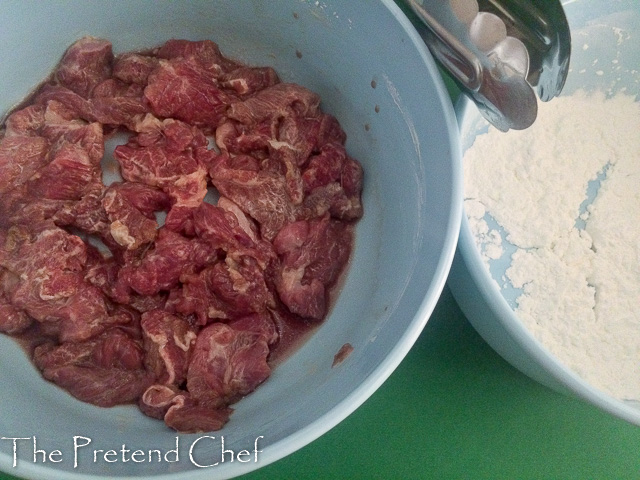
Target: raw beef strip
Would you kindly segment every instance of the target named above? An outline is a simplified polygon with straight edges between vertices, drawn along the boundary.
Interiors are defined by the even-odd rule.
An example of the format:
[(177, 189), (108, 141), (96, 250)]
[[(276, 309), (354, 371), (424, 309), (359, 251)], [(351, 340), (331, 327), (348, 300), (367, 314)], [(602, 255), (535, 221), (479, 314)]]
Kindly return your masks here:
[(289, 170), (293, 170), (299, 179), (299, 167), (306, 163), (309, 156), (315, 148), (316, 144), (319, 127), (319, 122), (316, 118), (308, 119), (294, 115), (288, 115), (280, 121), (276, 138), (270, 141), (270, 145), (272, 153), (278, 153), (281, 158), (280, 160), (286, 168), (286, 173), (289, 174)]
[(346, 152), (343, 146), (334, 143), (330, 143), (323, 146), (318, 154), (311, 157), (302, 175), (302, 179), (306, 195), (315, 189), (315, 188), (325, 186), (330, 183), (340, 180), (346, 157)]
[(28, 191), (34, 197), (40, 197), (58, 200), (79, 200), (95, 188), (100, 188), (102, 184), (101, 179), (101, 171), (98, 166), (92, 163), (86, 151), (77, 145), (67, 143), (56, 151), (51, 161), (32, 176), (28, 183)]
[(320, 116), (320, 123), (317, 140), (317, 148), (321, 147), (327, 143), (335, 143), (344, 145), (346, 141), (346, 134), (336, 118), (330, 114), (322, 113)]
[(164, 420), (168, 426), (182, 433), (192, 433), (205, 432), (221, 429), (228, 420), (233, 409), (227, 408), (210, 408), (198, 405), (191, 397), (188, 392), (182, 391), (163, 385), (151, 385), (144, 393), (139, 402), (139, 406), (142, 412), (151, 417)]
[(270, 314), (266, 312), (261, 313), (254, 313), (232, 320), (227, 324), (236, 330), (253, 332), (263, 335), (269, 345), (275, 344), (279, 339), (280, 335), (276, 325)]
[(102, 205), (110, 220), (110, 234), (119, 245), (129, 250), (138, 249), (141, 245), (152, 242), (156, 238), (158, 225), (153, 212), (168, 209), (170, 200), (165, 193), (153, 187), (135, 182), (126, 183), (115, 183), (109, 186), (102, 201)]
[(80, 95), (87, 98), (95, 86), (111, 76), (111, 66), (113, 59), (112, 47), (110, 41), (89, 37), (84, 37), (68, 48), (54, 74), (59, 83)]
[(71, 111), (63, 104), (54, 100), (50, 100), (46, 106), (44, 116), (44, 122), (40, 130), (42, 135), (46, 138), (57, 148), (67, 143), (74, 144), (84, 149), (87, 153), (92, 164), (98, 166), (100, 163), (104, 154), (104, 136), (102, 126), (99, 122), (88, 123), (83, 120), (75, 118), (75, 113)]
[(245, 214), (239, 207), (239, 206), (229, 199), (225, 197), (220, 197), (217, 204), (219, 208), (232, 214), (237, 220), (239, 228), (256, 244), (260, 243), (258, 228), (254, 221)]
[(133, 53), (126, 53), (115, 58), (113, 69), (113, 76), (117, 79), (125, 83), (129, 84), (146, 85), (150, 74), (158, 66), (158, 59), (154, 57), (150, 56)]
[(254, 94), (258, 91), (280, 82), (275, 70), (269, 67), (239, 67), (221, 76), (220, 79), (221, 86), (229, 89), (233, 89), (238, 95), (249, 96)]
[(126, 96), (104, 97), (95, 97), (87, 99), (61, 85), (54, 85), (46, 84), (39, 91), (35, 100), (37, 104), (45, 104), (52, 100), (58, 101), (74, 113), (76, 118), (91, 122), (98, 122), (104, 125), (117, 126), (121, 125), (133, 130), (138, 122), (149, 112), (149, 108), (145, 101), (141, 98)]
[(176, 287), (181, 276), (203, 266), (217, 258), (217, 253), (216, 249), (196, 239), (191, 240), (165, 228), (160, 228), (153, 249), (148, 251), (140, 262), (125, 265), (120, 271), (118, 277), (117, 287), (126, 291), (130, 288), (142, 295), (154, 295), (163, 290), (170, 290)]
[[(356, 161), (338, 154), (340, 147), (335, 147), (330, 155), (328, 144), (315, 163), (310, 165), (306, 180), (308, 188), (312, 188), (299, 205), (294, 203), (286, 176), (273, 170), (250, 170), (242, 168), (234, 168), (233, 157), (226, 152), (217, 156), (209, 171), (213, 183), (223, 196), (230, 198), (245, 212), (258, 222), (263, 239), (271, 241), (283, 226), (297, 220), (304, 220), (320, 217), (329, 211), (334, 217), (348, 221), (358, 219), (363, 215), (360, 195), (362, 184), (362, 168)], [(340, 167), (339, 180), (322, 185), (328, 178), (333, 176)], [(342, 166), (318, 165), (320, 160), (338, 163), (342, 162)]]
[(348, 222), (359, 219), (363, 214), (363, 209), (360, 196), (362, 184), (362, 168), (359, 163), (347, 156), (340, 177), (340, 181), (330, 182), (323, 186), (318, 186), (309, 192), (295, 214), (297, 219), (312, 219), (330, 211), (332, 217)]
[(267, 171), (257, 171), (232, 168), (231, 157), (227, 154), (221, 154), (209, 171), (213, 183), (222, 195), (231, 199), (245, 212), (259, 223), (262, 237), (269, 241), (273, 240), (278, 231), (286, 224), (295, 220), (295, 208), (288, 194), (284, 177), (273, 172)]
[[(23, 311), (15, 307), (10, 301), (4, 293), (5, 287), (0, 287), (0, 332), (2, 332), (10, 335), (22, 332), (28, 328), (33, 322), (31, 318)], [(8, 278), (11, 274), (3, 269), (0, 269), (0, 285), (4, 285), (13, 281)]]
[(286, 143), (278, 142), (272, 142), (273, 147), (268, 161), (263, 162), (264, 170), (272, 170), (278, 175), (283, 175), (286, 192), (292, 204), (296, 207), (302, 203), (304, 198), (303, 186), (300, 169), (298, 167), (298, 157), (297, 152)]
[(26, 107), (15, 111), (6, 118), (4, 126), (5, 128), (5, 137), (16, 136), (37, 136), (40, 129), (44, 123), (44, 111), (45, 109), (43, 105), (30, 105)]
[(166, 425), (181, 433), (195, 433), (219, 430), (227, 423), (232, 412), (232, 408), (210, 408), (199, 404), (191, 399), (190, 396), (180, 395), (174, 398), (174, 404), (167, 411), (164, 418)]
[(67, 120), (78, 119), (82, 119), (89, 122), (97, 121), (96, 117), (93, 111), (90, 101), (70, 89), (58, 84), (45, 84), (39, 90), (34, 100), (35, 104), (46, 106), (49, 102), (54, 101), (64, 106), (68, 112), (72, 114), (73, 118), (67, 118)]
[[(248, 218), (236, 211), (232, 211), (204, 202), (193, 212), (193, 224), (196, 235), (200, 238), (208, 242), (213, 246), (224, 250), (228, 256), (237, 257), (245, 255), (255, 258), (264, 269), (270, 259), (275, 257), (272, 247), (269, 243), (259, 239), (251, 228)], [(223, 201), (223, 205), (230, 205)]]
[(6, 234), (6, 240), (0, 247), (0, 264), (19, 279), (5, 294), (10, 298), (14, 306), (24, 311), (38, 321), (54, 324), (61, 341), (78, 341), (87, 339), (101, 332), (109, 325), (129, 320), (116, 315), (110, 315), (104, 296), (99, 289), (85, 282), (83, 275), (83, 269), (87, 259), (86, 246), (80, 238), (55, 227), (46, 228), (34, 235), (15, 227)]
[(123, 178), (128, 181), (136, 181), (160, 188), (173, 198), (175, 205), (191, 207), (199, 206), (207, 192), (206, 168), (198, 161), (198, 151), (202, 149), (206, 150), (206, 138), (195, 129), (175, 120), (165, 120), (157, 131), (146, 132), (130, 139), (127, 144), (116, 147), (114, 154), (120, 165)]
[(156, 212), (169, 210), (170, 204), (170, 199), (167, 194), (156, 188), (143, 184), (135, 182), (128, 182), (124, 183), (112, 183), (109, 188), (115, 190), (122, 201), (127, 203), (137, 210), (142, 214), (148, 218), (153, 218)]
[(110, 223), (109, 219), (102, 206), (102, 200), (104, 195), (105, 187), (94, 188), (77, 202), (67, 203), (61, 206), (51, 217), (57, 226), (73, 226), (89, 234), (96, 234), (105, 240), (109, 231)]
[(185, 315), (195, 314), (199, 324), (204, 325), (212, 319), (229, 319), (257, 312), (264, 312), (270, 307), (274, 306), (274, 299), (266, 284), (263, 271), (252, 257), (244, 256), (237, 261), (228, 256), (226, 260), (207, 267), (198, 273), (186, 274), (182, 276), (182, 288), (171, 292), (167, 304), (167, 308)]
[(331, 219), (326, 215), (319, 219), (295, 222), (286, 226), (279, 232), (274, 241), (276, 252), (281, 256), (282, 262), (276, 281), (276, 287), (280, 298), (292, 312), (306, 318), (321, 319), (326, 314), (327, 302), (326, 288), (332, 285), (348, 260), (352, 242), (350, 230), (342, 223)]
[(137, 402), (140, 409), (145, 415), (162, 420), (164, 417), (167, 411), (173, 404), (173, 400), (179, 393), (179, 389), (173, 386), (161, 384), (150, 385)]
[(0, 195), (24, 183), (40, 168), (46, 164), (49, 145), (48, 141), (42, 137), (26, 136), (13, 136), (0, 139)]
[(216, 144), (221, 151), (236, 154), (249, 154), (240, 158), (249, 162), (252, 159), (256, 166), (249, 168), (245, 167), (245, 169), (253, 169), (257, 170), (259, 166), (257, 160), (269, 157), (270, 141), (274, 138), (276, 127), (275, 123), (271, 118), (254, 125), (245, 125), (233, 120), (228, 120), (217, 127), (215, 134), (215, 140)]
[(155, 52), (158, 58), (165, 59), (185, 58), (193, 60), (200, 66), (215, 76), (221, 73), (235, 69), (239, 65), (223, 56), (217, 44), (209, 40), (197, 41), (192, 41), (180, 39), (171, 39), (164, 44), (159, 48)]
[(140, 344), (117, 329), (111, 329), (98, 337), (84, 342), (67, 343), (57, 346), (47, 342), (35, 348), (33, 361), (42, 372), (44, 377), (60, 386), (80, 400), (104, 407), (128, 403), (139, 398), (152, 382), (152, 378), (142, 367), (142, 350)]
[(196, 331), (185, 319), (169, 313), (163, 310), (153, 310), (142, 314), (141, 324), (144, 336), (145, 358), (146, 369), (151, 372), (158, 383), (179, 386), (186, 380), (187, 369), (193, 344), (196, 339)]
[(292, 109), (297, 114), (301, 116), (315, 116), (318, 112), (320, 97), (313, 92), (297, 84), (285, 83), (279, 83), (260, 91), (255, 95), (243, 101), (232, 103), (227, 112), (228, 117), (245, 124), (253, 124), (258, 123), (268, 118), (276, 118), (284, 116)]
[(115, 78), (109, 78), (97, 85), (93, 90), (91, 96), (94, 106), (96, 98), (122, 97), (135, 98), (142, 101), (144, 90), (144, 85), (141, 85), (133, 83), (126, 83)]
[(218, 125), (233, 97), (220, 89), (217, 82), (208, 71), (190, 58), (177, 58), (170, 60), (161, 60), (159, 65), (150, 76), (144, 95), (151, 106), (152, 112), (157, 116), (165, 118), (174, 118), (198, 126), (213, 129)]
[(143, 98), (128, 96), (103, 96), (91, 98), (89, 107), (90, 117), (105, 125), (120, 126), (124, 126), (131, 130), (135, 130), (135, 125), (149, 112), (149, 108)]
[(108, 297), (115, 298), (114, 289), (120, 267), (114, 256), (104, 256), (95, 246), (87, 245), (87, 260), (84, 271), (84, 279), (89, 283), (98, 288)]
[(247, 331), (240, 331), (222, 323), (213, 323), (201, 330), (197, 338), (187, 376), (187, 388), (192, 397), (200, 404), (212, 408), (220, 408), (234, 402), (251, 392), (270, 375), (271, 370), (267, 362), (269, 351), (267, 340), (263, 334)]

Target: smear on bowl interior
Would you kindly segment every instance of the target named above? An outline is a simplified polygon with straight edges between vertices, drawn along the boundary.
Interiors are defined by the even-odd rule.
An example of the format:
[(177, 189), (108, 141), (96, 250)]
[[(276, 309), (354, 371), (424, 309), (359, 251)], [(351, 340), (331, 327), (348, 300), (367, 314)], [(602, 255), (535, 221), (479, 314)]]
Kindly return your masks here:
[[(299, 343), (298, 339), (325, 318), (352, 250), (354, 224), (361, 216), (362, 167), (345, 150), (346, 135), (335, 117), (321, 111), (319, 96), (300, 85), (281, 82), (273, 68), (247, 66), (226, 58), (212, 41), (171, 40), (153, 50), (114, 55), (110, 41), (87, 37), (70, 46), (52, 76), (6, 118), (0, 132), (0, 330), (23, 342), (43, 376), (81, 400), (105, 407), (135, 402), (143, 412), (182, 432), (219, 430), (229, 419), (232, 404), (251, 392), (269, 377), (274, 360)], [(111, 182), (104, 160), (113, 155), (120, 176)], [(105, 151), (105, 140), (123, 138), (112, 152)]]

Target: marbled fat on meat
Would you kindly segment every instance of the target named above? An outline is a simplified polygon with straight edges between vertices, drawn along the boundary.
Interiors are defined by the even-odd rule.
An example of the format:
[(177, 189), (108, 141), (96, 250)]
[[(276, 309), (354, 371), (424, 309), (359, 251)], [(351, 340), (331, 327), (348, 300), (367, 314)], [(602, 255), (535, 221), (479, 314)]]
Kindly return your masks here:
[[(221, 429), (232, 415), (232, 404), (255, 389), (270, 376), (272, 353), (291, 344), (301, 326), (316, 324), (326, 316), (338, 278), (348, 262), (353, 243), (353, 225), (362, 215), (362, 166), (345, 151), (346, 135), (336, 118), (322, 111), (318, 95), (299, 85), (281, 82), (272, 67), (251, 67), (226, 58), (214, 42), (173, 39), (152, 50), (114, 55), (110, 42), (87, 36), (69, 47), (55, 71), (25, 103), (9, 114), (0, 128), (0, 332), (25, 339), (34, 362), (44, 377), (80, 400), (104, 407), (135, 402), (143, 413), (180, 432), (201, 432)], [(106, 139), (119, 132), (126, 140), (112, 151), (123, 180), (107, 184), (102, 181)]]

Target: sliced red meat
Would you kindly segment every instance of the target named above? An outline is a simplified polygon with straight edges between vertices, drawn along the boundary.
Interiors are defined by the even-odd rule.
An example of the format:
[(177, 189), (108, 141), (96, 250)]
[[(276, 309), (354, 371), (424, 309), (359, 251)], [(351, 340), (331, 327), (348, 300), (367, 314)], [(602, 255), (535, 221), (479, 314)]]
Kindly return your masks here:
[(164, 420), (168, 426), (181, 433), (193, 433), (214, 431), (221, 429), (228, 420), (233, 409), (227, 408), (210, 408), (200, 405), (192, 399), (188, 392), (183, 391), (163, 385), (151, 385), (144, 393), (140, 400), (139, 405), (142, 412), (151, 417)]
[(102, 332), (107, 326), (127, 321), (119, 316), (110, 316), (104, 296), (100, 290), (84, 280), (83, 269), (87, 259), (87, 252), (84, 242), (78, 237), (55, 227), (51, 227), (32, 235), (27, 231), (12, 230), (7, 236), (0, 252), (0, 264), (19, 280), (5, 293), (11, 300), (13, 305), (39, 321), (54, 324), (61, 341), (75, 341), (84, 340)]
[[(204, 202), (198, 208), (193, 211), (193, 225), (196, 235), (212, 245), (225, 251), (231, 257), (250, 256), (256, 259), (263, 268), (274, 255), (270, 244), (258, 238), (256, 234), (251, 227), (249, 219), (238, 211), (234, 211)], [(223, 201), (223, 205), (231, 206)]]
[(187, 388), (192, 398), (202, 405), (212, 408), (220, 408), (234, 402), (251, 392), (270, 375), (271, 370), (267, 362), (269, 351), (267, 340), (264, 335), (248, 331), (240, 331), (222, 323), (214, 323), (202, 329), (197, 338), (187, 376)]
[(322, 123), (322, 117), (318, 117), (306, 118), (292, 113), (284, 117), (279, 123), (276, 141), (271, 141), (271, 147), (275, 149), (282, 148), (286, 148), (292, 152), (294, 161), (296, 166), (302, 166), (307, 160), (313, 151), (315, 151)]
[(180, 395), (174, 398), (174, 404), (167, 411), (164, 417), (165, 423), (171, 428), (182, 433), (196, 433), (220, 430), (227, 423), (232, 412), (232, 408), (211, 408), (204, 406), (192, 401), (189, 397)]
[(337, 119), (330, 114), (322, 113), (320, 116), (320, 123), (317, 141), (317, 148), (321, 147), (327, 143), (335, 143), (344, 145), (346, 141), (346, 134)]
[(164, 121), (160, 128), (148, 131), (129, 140), (128, 144), (117, 146), (113, 153), (120, 165), (122, 175), (125, 180), (139, 182), (158, 187), (171, 196), (175, 205), (191, 207), (199, 206), (207, 192), (206, 168), (197, 160), (197, 149), (205, 149), (206, 138), (200, 132), (175, 120)]
[(69, 342), (58, 345), (46, 343), (34, 348), (34, 362), (42, 372), (44, 377), (60, 386), (80, 400), (104, 407), (127, 403), (138, 399), (153, 380), (144, 369), (142, 361), (143, 356), (140, 342), (128, 336), (123, 329), (113, 328), (92, 339), (78, 342)]
[(147, 86), (145, 90), (145, 97), (151, 106), (152, 112), (157, 116), (165, 118), (173, 118), (184, 121), (193, 125), (215, 129), (224, 115), (228, 105), (233, 97), (219, 88), (217, 82), (205, 68), (190, 58), (180, 58), (169, 60), (161, 60), (159, 65), (149, 77)]
[(144, 350), (141, 343), (128, 335), (122, 330), (117, 328), (113, 328), (101, 335), (93, 342), (89, 341), (95, 345), (91, 350), (93, 363), (97, 366), (103, 368), (115, 368), (125, 370), (140, 370), (144, 368)]
[(1, 332), (11, 335), (19, 333), (30, 327), (33, 321), (25, 312), (15, 307), (7, 297), (2, 289), (0, 289), (0, 332)]
[(40, 197), (58, 200), (79, 200), (95, 188), (101, 186), (101, 170), (91, 160), (85, 150), (75, 144), (66, 144), (56, 151), (52, 160), (32, 176), (28, 183), (28, 192), (34, 197)]
[(158, 58), (165, 59), (185, 58), (193, 60), (200, 66), (204, 68), (212, 74), (218, 74), (224, 71), (234, 70), (237, 66), (236, 63), (228, 59), (221, 53), (217, 44), (210, 40), (196, 41), (192, 41), (181, 39), (170, 39), (155, 51)]
[(47, 155), (49, 147), (48, 141), (42, 137), (32, 136), (13, 136), (0, 139), (0, 195), (24, 183), (40, 168), (46, 164)]
[(145, 361), (148, 371), (152, 372), (157, 383), (179, 386), (186, 380), (187, 369), (193, 345), (196, 339), (196, 331), (185, 319), (169, 313), (163, 310), (153, 310), (142, 314), (141, 324), (144, 337), (144, 343), (146, 354)]
[(168, 209), (170, 200), (168, 196), (158, 189), (147, 185), (133, 182), (113, 183), (107, 190), (103, 197), (102, 204), (110, 222), (110, 233), (117, 244), (129, 250), (134, 250), (145, 244), (152, 242), (156, 239), (158, 225), (154, 216), (154, 212)]
[(150, 74), (158, 66), (158, 59), (151, 56), (132, 53), (126, 53), (115, 58), (113, 69), (113, 76), (117, 79), (127, 84), (146, 85)]
[(276, 118), (285, 116), (290, 109), (300, 116), (315, 116), (318, 112), (320, 100), (318, 95), (299, 85), (288, 83), (279, 83), (261, 90), (253, 96), (243, 101), (232, 103), (227, 112), (228, 117), (245, 124), (253, 124), (261, 122), (268, 118)]
[(104, 154), (104, 136), (102, 126), (99, 122), (88, 123), (83, 120), (74, 118), (74, 113), (69, 111), (68, 108), (61, 103), (51, 99), (47, 104), (44, 115), (44, 123), (41, 129), (41, 134), (46, 138), (57, 148), (66, 144), (73, 144), (85, 150), (93, 165), (99, 166)]
[(223, 87), (234, 90), (238, 95), (249, 96), (255, 94), (256, 92), (279, 83), (279, 79), (275, 70), (269, 67), (246, 67), (242, 66), (220, 76), (220, 82)]
[(140, 100), (142, 99), (144, 91), (144, 85), (140, 85), (135, 83), (126, 83), (116, 78), (110, 78), (103, 81), (94, 88), (91, 95), (93, 102), (92, 102), (95, 106), (95, 99), (99, 98), (120, 97), (136, 98)]
[(154, 295), (163, 290), (170, 290), (176, 287), (181, 276), (207, 264), (217, 257), (217, 250), (195, 239), (188, 239), (165, 228), (160, 228), (153, 249), (149, 250), (139, 263), (133, 263), (123, 266), (119, 272), (118, 281), (119, 286), (125, 289), (130, 288), (142, 295)]
[(45, 368), (41, 371), (45, 379), (49, 380), (63, 388), (79, 400), (102, 407), (110, 407), (130, 403), (140, 397), (152, 380), (145, 371), (137, 371), (88, 367), (80, 367), (73, 365), (51, 368)]
[(52, 100), (59, 102), (73, 112), (76, 118), (91, 122), (98, 122), (104, 125), (123, 126), (133, 130), (145, 115), (149, 113), (149, 108), (143, 98), (128, 96), (117, 96), (111, 97), (99, 96), (87, 99), (61, 85), (52, 85), (46, 84), (39, 92), (35, 99), (38, 104), (45, 104)]
[(29, 136), (38, 135), (38, 132), (44, 123), (44, 111), (45, 109), (43, 105), (30, 105), (13, 112), (5, 119), (5, 137), (14, 136)]
[(276, 287), (281, 300), (294, 313), (306, 318), (321, 319), (326, 315), (327, 299), (326, 289), (334, 283), (347, 262), (351, 249), (352, 241), (350, 229), (341, 222), (330, 220), (328, 214), (320, 219), (295, 222), (284, 227), (274, 240), (274, 248), (281, 257), (282, 263), (276, 278)]
[(51, 217), (57, 226), (70, 226), (75, 227), (87, 233), (100, 235), (104, 239), (109, 231), (110, 222), (107, 215), (102, 206), (102, 201), (105, 188), (94, 184), (91, 191), (85, 195), (77, 202), (68, 202), (60, 206)]
[[(228, 120), (217, 127), (215, 134), (215, 138), (216, 144), (221, 151), (232, 153), (238, 155), (234, 160), (235, 163), (236, 158), (255, 164), (248, 168), (244, 169), (259, 170), (259, 160), (269, 157), (268, 156), (271, 142), (275, 136), (275, 132), (277, 128), (276, 122), (271, 119), (270, 119), (254, 125), (245, 125), (233, 120)], [(238, 154), (248, 154), (241, 157)]]
[(262, 237), (270, 242), (284, 225), (295, 220), (295, 208), (288, 194), (285, 180), (283, 176), (269, 171), (257, 171), (240, 169), (231, 167), (231, 157), (227, 154), (221, 154), (209, 172), (213, 183), (223, 196), (228, 197), (250, 216), (259, 223)]
[(173, 405), (175, 397), (181, 392), (176, 387), (162, 384), (153, 384), (147, 388), (138, 401), (138, 405), (140, 409), (145, 415), (162, 420), (166, 414), (167, 410)]
[(59, 83), (80, 95), (87, 98), (95, 86), (111, 76), (111, 66), (113, 59), (112, 47), (110, 41), (89, 37), (84, 37), (68, 48), (54, 74)]
[(270, 314), (266, 312), (256, 313), (237, 318), (227, 324), (236, 330), (243, 331), (249, 331), (263, 335), (269, 345), (275, 344), (279, 339), (279, 333), (276, 325)]
[(185, 315), (195, 315), (199, 324), (204, 325), (212, 319), (231, 319), (256, 312), (264, 312), (270, 307), (274, 306), (274, 299), (265, 281), (264, 272), (252, 257), (244, 256), (236, 261), (227, 256), (226, 260), (207, 267), (200, 272), (182, 276), (182, 288), (171, 292), (167, 305), (168, 308)]
[(302, 175), (302, 179), (305, 193), (309, 193), (318, 187), (326, 186), (328, 183), (339, 181), (341, 176), (346, 157), (346, 152), (343, 146), (334, 143), (330, 143), (323, 146), (318, 154), (311, 157)]

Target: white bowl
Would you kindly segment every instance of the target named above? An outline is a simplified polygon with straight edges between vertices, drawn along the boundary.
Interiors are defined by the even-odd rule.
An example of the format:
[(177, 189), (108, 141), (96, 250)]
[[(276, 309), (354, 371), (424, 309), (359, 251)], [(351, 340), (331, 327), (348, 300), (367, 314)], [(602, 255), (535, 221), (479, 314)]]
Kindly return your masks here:
[[(450, 100), (431, 56), (408, 20), (391, 0), (348, 2), (330, 0), (282, 2), (192, 0), (188, 2), (165, 0), (14, 2), (3, 2), (0, 23), (0, 42), (3, 52), (0, 67), (0, 116), (18, 102), (52, 70), (67, 46), (84, 34), (110, 39), (116, 52), (154, 47), (170, 38), (213, 39), (228, 56), (255, 65), (272, 65), (284, 80), (300, 83), (322, 95), (322, 108), (337, 117), (348, 134), (347, 151), (365, 166), (364, 217), (357, 227), (354, 255), (342, 292), (325, 323), (252, 394), (236, 404), (230, 422), (212, 438), (195, 435), (177, 435), (161, 422), (144, 416), (134, 407), (98, 408), (75, 400), (62, 390), (42, 379), (20, 348), (11, 339), (0, 335), (0, 436), (19, 439), (15, 467), (12, 440), (0, 440), (0, 469), (13, 475), (29, 478), (168, 478), (210, 479), (236, 476), (268, 464), (304, 446), (340, 422), (370, 396), (399, 364), (425, 326), (445, 283), (457, 240), (462, 203), (456, 121)], [(100, 452), (94, 462), (93, 450), (160, 450), (166, 453), (174, 448), (179, 438), (179, 462), (106, 462)], [(222, 436), (226, 450), (253, 452), (257, 438), (259, 455), (202, 469), (195, 464), (212, 464), (219, 460)], [(339, 365), (332, 368), (334, 356), (347, 341), (355, 350)], [(41, 451), (60, 451), (59, 463), (33, 456), (33, 441)], [(92, 443), (78, 449), (78, 463), (74, 466), (74, 435), (77, 443)]]
[[(472, 233), (468, 217), (463, 215), (458, 247), (448, 282), (457, 301), (474, 327), (489, 344), (510, 363), (533, 379), (558, 391), (575, 395), (627, 421), (640, 425), (640, 408), (636, 402), (618, 400), (589, 384), (560, 361), (531, 334), (514, 312), (507, 298), (512, 301), (513, 292), (504, 287), (499, 272), (503, 272), (511, 261), (507, 255), (500, 258), (493, 277), (484, 264)], [(579, 89), (590, 91), (598, 89), (611, 93), (622, 90), (640, 100), (640, 34), (640, 10), (636, 1), (603, 2), (595, 0), (569, 0), (562, 2), (570, 24), (572, 37), (572, 51), (570, 72), (562, 95), (569, 95)], [(487, 131), (487, 125), (471, 101), (462, 98), (456, 108), (460, 129), (462, 153), (472, 146), (477, 136)]]

